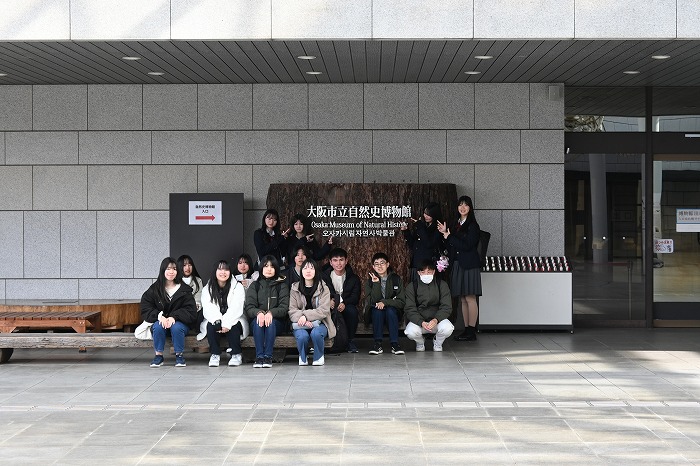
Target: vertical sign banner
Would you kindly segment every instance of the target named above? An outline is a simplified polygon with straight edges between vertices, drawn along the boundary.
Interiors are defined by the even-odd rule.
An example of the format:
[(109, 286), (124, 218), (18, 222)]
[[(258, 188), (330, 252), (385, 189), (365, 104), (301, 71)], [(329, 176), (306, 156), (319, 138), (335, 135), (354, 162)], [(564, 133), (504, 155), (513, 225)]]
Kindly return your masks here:
[(208, 201), (189, 201), (189, 225), (222, 225), (222, 203), (220, 200), (216, 201)]

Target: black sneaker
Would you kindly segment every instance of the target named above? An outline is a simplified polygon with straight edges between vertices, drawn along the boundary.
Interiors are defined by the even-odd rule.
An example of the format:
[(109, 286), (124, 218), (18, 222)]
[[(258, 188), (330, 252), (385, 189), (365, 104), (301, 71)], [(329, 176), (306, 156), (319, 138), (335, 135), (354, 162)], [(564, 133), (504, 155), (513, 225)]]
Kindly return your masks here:
[(254, 368), (262, 368), (263, 366), (263, 358), (256, 358), (256, 359), (253, 365)]
[(273, 362), (271, 357), (269, 357), (263, 359), (262, 367), (265, 368), (271, 368)]
[(358, 353), (359, 351), (356, 345), (353, 341), (350, 341), (347, 346), (347, 352), (352, 353)]
[(398, 342), (396, 343), (391, 343), (392, 353), (396, 355), (401, 355), (405, 354), (399, 343)]
[(150, 367), (160, 367), (162, 366), (164, 362), (164, 358), (163, 355), (156, 355), (150, 364)]
[(374, 346), (369, 352), (369, 354), (376, 355), (382, 354), (383, 352), (383, 348), (381, 342), (376, 342), (375, 341)]

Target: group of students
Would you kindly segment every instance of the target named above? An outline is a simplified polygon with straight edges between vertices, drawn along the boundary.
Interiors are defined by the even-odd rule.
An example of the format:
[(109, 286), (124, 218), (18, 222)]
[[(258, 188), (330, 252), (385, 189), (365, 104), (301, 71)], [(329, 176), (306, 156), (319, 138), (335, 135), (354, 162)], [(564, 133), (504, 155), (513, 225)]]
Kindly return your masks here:
[[(333, 316), (341, 318), (347, 333), (347, 352), (358, 353), (355, 337), (360, 317), (360, 280), (349, 265), (347, 251), (332, 245), (332, 237), (322, 247), (316, 242), (304, 215), (296, 215), (289, 230), (280, 233), (278, 213), (269, 208), (263, 216), (262, 227), (254, 232), (254, 240), (259, 259), (256, 265), (247, 254), (240, 255), (234, 274), (229, 261), (221, 260), (216, 263), (205, 287), (190, 256), (162, 260), (158, 278), (141, 297), (141, 310), (144, 323), (151, 325), (155, 354), (150, 367), (161, 367), (166, 336), (171, 334), (177, 367), (186, 366), (183, 354), (185, 337), (190, 328), (199, 328), (198, 340), (207, 337), (210, 349), (209, 367), (219, 366), (221, 351), (220, 340), (223, 335), (227, 341), (230, 366), (242, 365), (241, 340), (252, 333), (256, 352), (254, 368), (272, 368), (272, 353), (276, 337), (291, 328), (296, 339), (300, 365), (324, 365), (324, 339), (335, 337), (336, 331)], [(425, 351), (425, 335), (431, 335), (433, 351), (442, 351), (443, 342), (453, 333), (454, 327), (450, 320), (453, 296), (460, 298), (466, 331), (454, 339), (461, 341), (476, 339), (477, 296), (481, 295), (480, 261), (476, 248), (479, 238), (479, 226), (475, 219), (471, 198), (464, 196), (458, 200), (458, 219), (450, 226), (442, 222), (437, 204), (429, 203), (423, 211), (422, 217), (401, 230), (412, 253), (411, 282), (405, 287), (399, 275), (391, 269), (390, 258), (383, 252), (375, 253), (371, 261), (373, 271), (365, 283), (365, 300), (362, 311), (365, 321), (372, 323), (374, 342), (370, 354), (381, 355), (384, 327), (388, 329), (392, 354), (405, 354), (399, 343), (399, 323), (404, 315), (407, 321), (404, 334), (416, 343), (416, 351)], [(436, 274), (436, 259), (446, 249), (452, 261), (450, 285)], [(293, 263), (282, 273), (285, 257), (293, 257)], [(327, 271), (322, 270), (319, 260), (329, 259)]]

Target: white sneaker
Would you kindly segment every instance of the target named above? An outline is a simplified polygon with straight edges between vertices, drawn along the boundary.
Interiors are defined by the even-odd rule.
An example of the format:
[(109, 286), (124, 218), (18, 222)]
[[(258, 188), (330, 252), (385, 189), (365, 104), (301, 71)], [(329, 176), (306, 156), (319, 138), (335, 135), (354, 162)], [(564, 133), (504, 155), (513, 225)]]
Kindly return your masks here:
[(220, 361), (220, 355), (216, 354), (212, 354), (210, 357), (209, 363), (209, 367), (219, 367)]
[(301, 356), (299, 356), (299, 366), (307, 366), (308, 364), (308, 363), (302, 360)]
[(318, 360), (314, 360), (312, 364), (314, 366), (323, 366), (325, 363), (324, 356), (321, 356)]
[(416, 352), (424, 352), (425, 350), (425, 343), (423, 342), (417, 342), (416, 345)]
[(242, 363), (242, 354), (235, 354), (231, 356), (231, 358), (228, 363), (229, 366), (240, 366)]
[(442, 345), (435, 342), (433, 346), (433, 351), (436, 352), (442, 352), (443, 350)]

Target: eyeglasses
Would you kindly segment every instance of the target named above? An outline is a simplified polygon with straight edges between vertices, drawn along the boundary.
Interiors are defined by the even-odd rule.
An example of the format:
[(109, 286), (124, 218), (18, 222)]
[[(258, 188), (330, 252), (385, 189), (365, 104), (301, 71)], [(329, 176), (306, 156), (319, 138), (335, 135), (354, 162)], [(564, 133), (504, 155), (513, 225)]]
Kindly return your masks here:
[(377, 261), (373, 263), (373, 266), (379, 267), (386, 266), (387, 264), (387, 262), (382, 260), (383, 261)]

